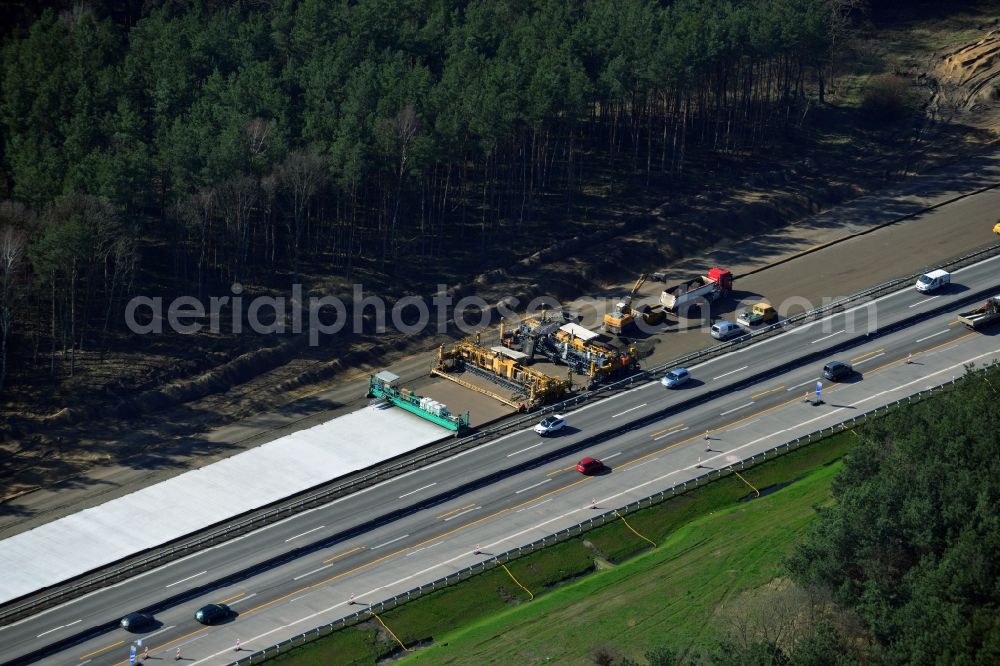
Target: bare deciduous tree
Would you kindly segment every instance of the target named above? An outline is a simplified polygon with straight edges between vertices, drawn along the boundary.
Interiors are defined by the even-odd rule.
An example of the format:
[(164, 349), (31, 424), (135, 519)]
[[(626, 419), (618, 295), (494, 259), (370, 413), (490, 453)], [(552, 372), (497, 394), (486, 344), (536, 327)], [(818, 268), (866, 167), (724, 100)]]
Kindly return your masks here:
[(197, 192), (175, 203), (171, 214), (187, 228), (188, 238), (197, 239), (198, 253), (196, 268), (197, 294), (199, 299), (204, 296), (204, 274), (206, 265), (209, 260), (209, 248), (211, 243), (210, 228), (217, 204), (217, 194), (214, 188), (206, 187)]
[(257, 180), (249, 175), (239, 175), (223, 183), (217, 190), (217, 198), (226, 226), (232, 237), (234, 254), (230, 274), (231, 279), (238, 282), (244, 279), (252, 222), (251, 216), (257, 197)]
[[(40, 237), (33, 250), (32, 258), (33, 266), (43, 282), (49, 283), (51, 303), (52, 373), (55, 368), (55, 352), (57, 320), (61, 319), (63, 348), (70, 358), (70, 375), (75, 372), (76, 349), (83, 344), (87, 329), (90, 300), (100, 297), (98, 271), (104, 272), (104, 285), (107, 285), (107, 257), (111, 256), (109, 250), (124, 232), (115, 208), (106, 198), (80, 193), (71, 193), (56, 199), (44, 213)], [(64, 309), (67, 305), (69, 312), (57, 318), (60, 302)]]
[(725, 609), (724, 618), (729, 636), (736, 644), (745, 649), (758, 642), (773, 643), (789, 654), (798, 637), (814, 625), (816, 612), (811, 594), (786, 580), (778, 579), (770, 589), (761, 590), (752, 595), (738, 598)]
[(7, 345), (12, 324), (15, 305), (19, 299), (20, 293), (17, 288), (27, 247), (27, 236), (23, 230), (6, 224), (0, 231), (0, 391), (4, 389), (7, 369)]
[(267, 120), (259, 117), (255, 117), (247, 122), (242, 128), (247, 138), (247, 142), (249, 152), (252, 159), (264, 153), (267, 149), (267, 144), (271, 134), (272, 126)]
[(310, 201), (326, 177), (325, 163), (319, 155), (312, 151), (291, 151), (283, 163), (277, 167), (276, 174), (282, 188), (290, 196), (292, 211), (291, 217), (286, 219), (289, 230), (294, 277), (294, 281), (298, 283), (301, 238), (305, 215)]
[(383, 265), (386, 257), (386, 243), (391, 240), (394, 259), (397, 253), (398, 232), (397, 234), (399, 212), (404, 178), (409, 167), (410, 149), (420, 129), (419, 119), (413, 106), (407, 104), (391, 121), (387, 121), (390, 127), (398, 149), (398, 166), (395, 199), (388, 234), (383, 235), (382, 258)]

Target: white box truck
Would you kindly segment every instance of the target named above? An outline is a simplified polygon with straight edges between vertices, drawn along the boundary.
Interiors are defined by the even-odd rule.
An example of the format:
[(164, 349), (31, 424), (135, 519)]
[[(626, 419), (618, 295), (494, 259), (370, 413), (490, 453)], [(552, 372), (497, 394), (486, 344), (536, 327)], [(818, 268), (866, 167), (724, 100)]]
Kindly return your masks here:
[(950, 284), (950, 273), (944, 270), (938, 269), (922, 275), (918, 279), (915, 286), (917, 290), (922, 293), (927, 293), (932, 292), (945, 286)]

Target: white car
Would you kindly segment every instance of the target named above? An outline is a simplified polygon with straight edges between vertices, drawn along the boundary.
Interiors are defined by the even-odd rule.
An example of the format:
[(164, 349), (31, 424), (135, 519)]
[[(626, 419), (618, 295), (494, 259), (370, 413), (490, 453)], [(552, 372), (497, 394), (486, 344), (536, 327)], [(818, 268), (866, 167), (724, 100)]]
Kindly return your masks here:
[(661, 380), (662, 385), (667, 388), (674, 388), (688, 381), (690, 377), (689, 371), (684, 368), (675, 368), (667, 373)]
[(565, 425), (565, 420), (563, 416), (559, 415), (551, 415), (542, 420), (539, 424), (534, 427), (534, 431), (540, 435), (545, 435), (550, 434), (562, 429)]

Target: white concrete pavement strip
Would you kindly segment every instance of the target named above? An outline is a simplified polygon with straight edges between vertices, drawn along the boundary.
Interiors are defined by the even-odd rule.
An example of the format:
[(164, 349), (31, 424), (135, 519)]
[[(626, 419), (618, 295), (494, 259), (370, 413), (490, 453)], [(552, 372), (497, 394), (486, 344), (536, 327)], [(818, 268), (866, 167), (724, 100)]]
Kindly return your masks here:
[(345, 475), (418, 448), (450, 435), (448, 431), (399, 408), (381, 409), (369, 407), (302, 430), (247, 451), (0, 541), (0, 604), (66, 580)]
[[(967, 363), (981, 365), (1000, 359), (996, 339), (972, 335), (920, 354), (919, 365), (899, 360), (868, 369), (862, 382), (827, 387), (824, 404), (814, 406), (796, 397), (713, 430), (712, 453), (703, 451), (700, 435), (684, 438), (680, 435), (661, 449), (636, 458), (620, 460), (608, 476), (574, 478), (566, 485), (510, 507), (486, 507), (485, 516), (416, 544), (388, 550), (375, 561), (340, 572), (328, 571), (304, 588), (255, 609), (246, 609), (237, 621), (161, 647), (166, 655), (178, 645), (185, 645), (184, 656), (194, 664), (219, 664), (231, 662), (236, 639), (247, 652), (262, 649), (364, 608), (370, 603), (387, 599), (504, 552), (565, 529), (595, 515), (691, 480), (712, 468), (722, 467), (880, 406), (890, 404), (915, 392), (961, 376)], [(388, 525), (337, 545), (345, 551), (385, 542), (406, 527)], [(596, 455), (628, 449), (623, 445), (637, 437), (652, 436), (652, 432), (632, 432), (602, 443)], [(255, 582), (262, 587), (281, 577), (282, 572), (271, 571)], [(425, 521), (432, 521), (435, 510), (426, 511)], [(403, 556), (420, 552), (420, 557)]]

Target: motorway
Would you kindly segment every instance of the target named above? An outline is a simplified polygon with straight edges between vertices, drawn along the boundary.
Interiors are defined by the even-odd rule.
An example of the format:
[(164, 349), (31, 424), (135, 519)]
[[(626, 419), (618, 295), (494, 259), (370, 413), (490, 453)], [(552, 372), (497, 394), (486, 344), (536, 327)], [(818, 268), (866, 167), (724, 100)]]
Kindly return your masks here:
[[(981, 191), (985, 187), (1000, 183), (1000, 155), (999, 151), (920, 176), (768, 233), (755, 233), (743, 240), (720, 239), (718, 245), (661, 269), (669, 270), (671, 280), (701, 275), (712, 265), (727, 267), (739, 276), (735, 298), (718, 304), (724, 307), (744, 307), (764, 298), (778, 303), (797, 296), (818, 305), (828, 298), (851, 294), (887, 280), (929, 268), (946, 258), (961, 255), (996, 240), (992, 230), (1000, 204), (1000, 187)], [(231, 423), (219, 422), (218, 402), (238, 401), (239, 390), (225, 398), (211, 396), (165, 412), (148, 413), (134, 423), (86, 423), (79, 428), (80, 437), (115, 453), (115, 461), (99, 464), (61, 483), (40, 488), (0, 504), (0, 536), (7, 537), (154, 484), (173, 475), (364, 407), (369, 371), (356, 368), (337, 375), (335, 379), (295, 390), (273, 392), (281, 402), (294, 397), (295, 401)], [(436, 350), (421, 352), (409, 348), (405, 354), (387, 350), (376, 369), (387, 369), (402, 377), (401, 384), (456, 407), (464, 406), (449, 397), (432, 395), (437, 385), (426, 373), (436, 360)], [(653, 354), (648, 363), (661, 363), (712, 344), (707, 334), (677, 336), (673, 325), (662, 335), (652, 336)], [(627, 283), (602, 292), (588, 289), (588, 296), (619, 298), (632, 286), (634, 275)], [(872, 231), (789, 261), (789, 256), (864, 231)], [(647, 282), (640, 302), (658, 299), (662, 283)], [(469, 405), (477, 422), (483, 418), (482, 410)], [(726, 213), (720, 213), (711, 224), (724, 225)], [(880, 227), (906, 214), (917, 217)], [(587, 312), (578, 302), (563, 306)], [(592, 329), (599, 324), (593, 319), (582, 322)]]
[[(50, 645), (54, 651), (42, 664), (116, 664), (127, 658), (130, 641), (141, 637), (161, 659), (180, 647), (189, 662), (212, 664), (230, 662), (237, 637), (247, 651), (261, 648), (359, 610), (349, 599), (378, 601), (586, 519), (594, 510), (616, 507), (726, 465), (961, 374), (964, 362), (986, 363), (1000, 357), (998, 332), (972, 333), (954, 321), (954, 312), (974, 295), (999, 289), (1000, 256), (953, 273), (953, 285), (938, 295), (922, 295), (908, 288), (841, 314), (797, 328), (691, 368), (694, 379), (682, 388), (669, 392), (655, 381), (569, 413), (567, 431), (545, 440), (525, 430), (400, 477), (0, 629), (3, 658), (14, 664)], [(806, 404), (823, 363), (833, 358), (852, 362), (862, 376), (824, 389), (824, 405)], [(127, 611), (153, 609), (161, 626), (144, 636), (106, 627)], [(191, 616), (204, 602), (228, 602), (240, 616), (221, 626), (203, 629)], [(610, 473), (584, 478), (571, 468), (582, 455), (593, 455), (607, 461)], [(945, 311), (889, 333), (868, 339), (869, 325), (885, 326), (940, 307)]]

